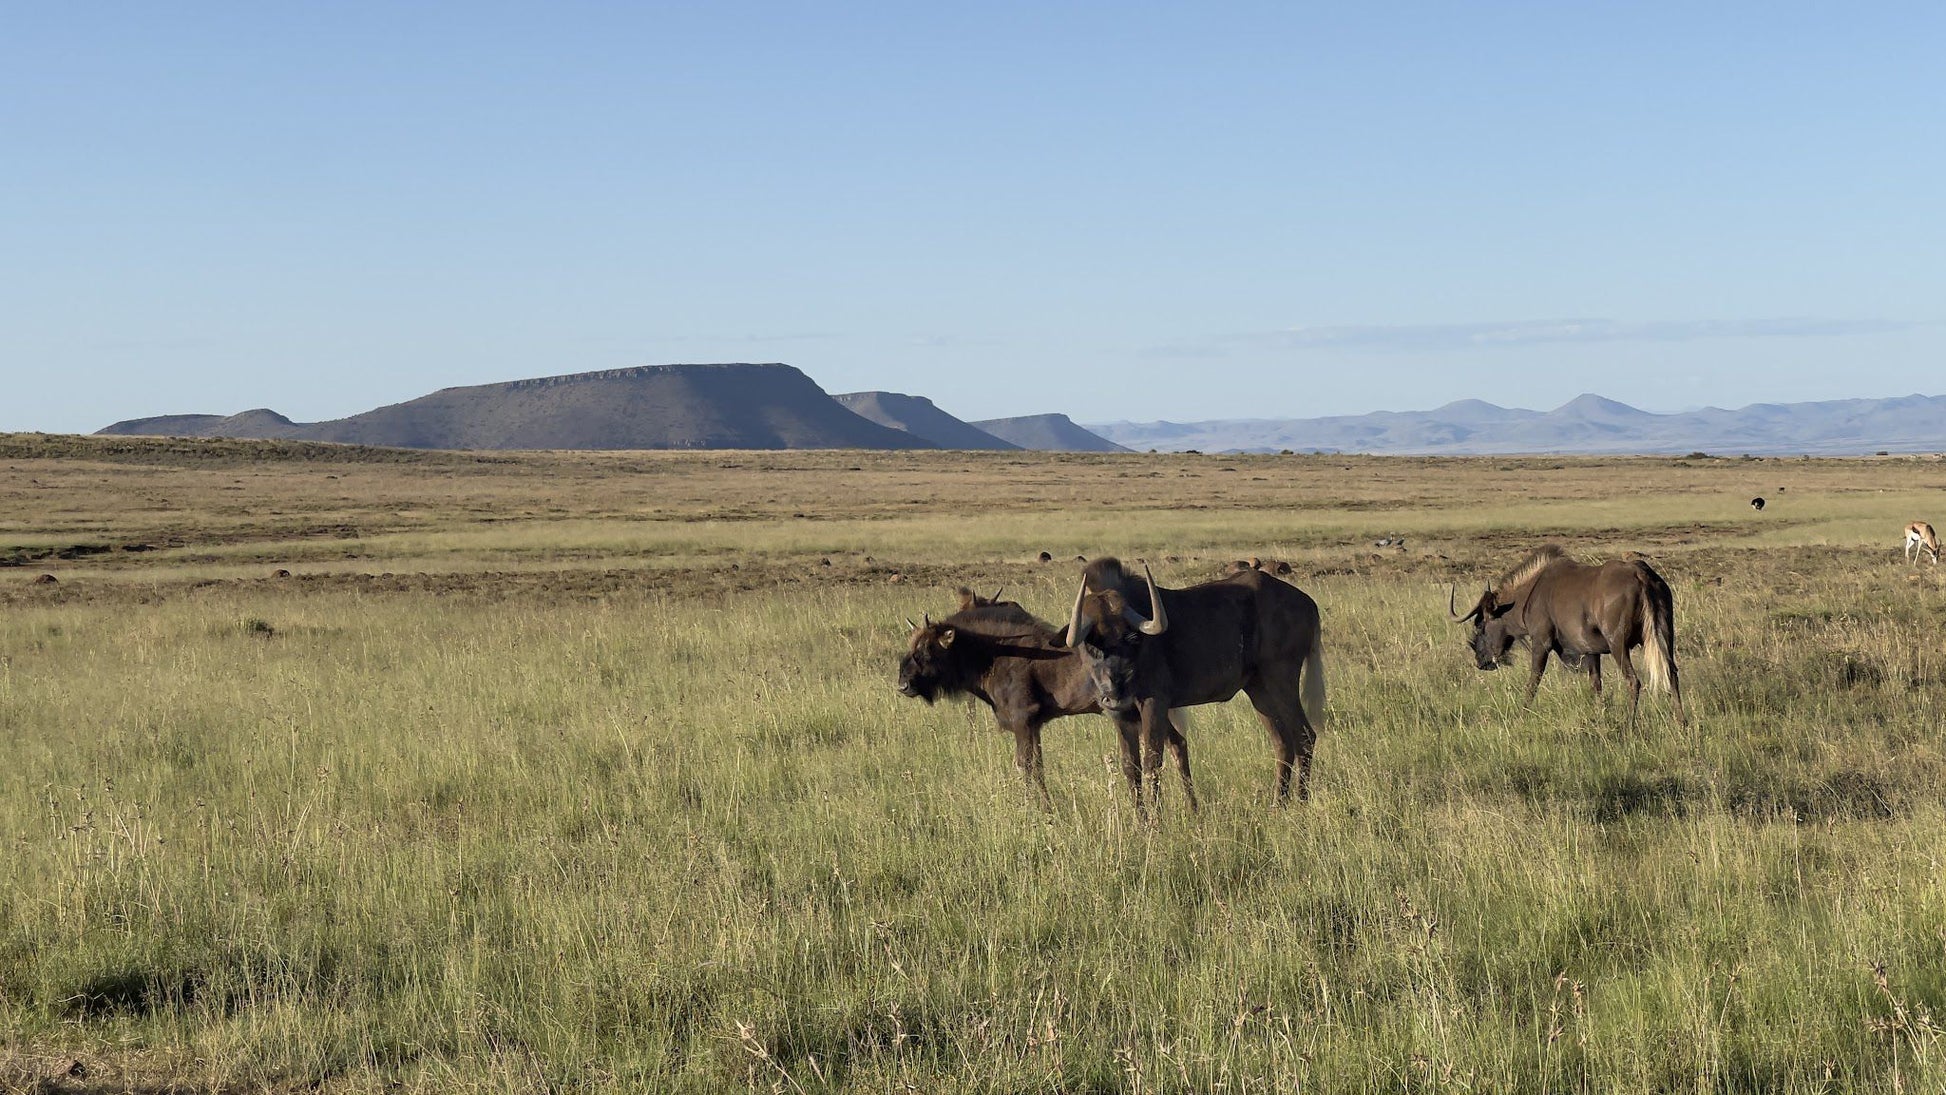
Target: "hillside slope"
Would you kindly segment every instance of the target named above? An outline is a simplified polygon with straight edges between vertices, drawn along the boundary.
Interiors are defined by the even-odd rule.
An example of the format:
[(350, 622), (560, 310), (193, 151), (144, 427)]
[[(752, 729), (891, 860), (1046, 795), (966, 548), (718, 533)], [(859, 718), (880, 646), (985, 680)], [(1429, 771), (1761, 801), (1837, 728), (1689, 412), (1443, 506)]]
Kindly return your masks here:
[(1132, 450), (1087, 430), (1076, 424), (1065, 415), (1057, 413), (989, 420), (974, 421), (971, 425), (1021, 448), (1043, 451), (1103, 452), (1128, 452)]
[(834, 399), (851, 411), (879, 424), (904, 431), (945, 449), (962, 450), (1017, 450), (1021, 447), (977, 428), (941, 410), (927, 397), (879, 391), (838, 394)]

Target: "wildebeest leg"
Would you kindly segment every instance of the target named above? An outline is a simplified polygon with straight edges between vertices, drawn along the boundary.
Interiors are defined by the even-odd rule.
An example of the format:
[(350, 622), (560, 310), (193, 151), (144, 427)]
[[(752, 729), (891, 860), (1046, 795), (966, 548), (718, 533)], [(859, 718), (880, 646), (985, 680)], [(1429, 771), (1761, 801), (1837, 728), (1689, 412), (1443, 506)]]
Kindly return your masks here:
[(1014, 735), (1016, 739), (1016, 764), (1029, 788), (1043, 809), (1051, 809), (1051, 797), (1045, 785), (1040, 730), (1042, 726), (1037, 722), (1030, 722), (1014, 728)]
[(1530, 677), (1526, 690), (1524, 704), (1531, 705), (1545, 670), (1552, 643), (1537, 639), (1532, 643), (1530, 659)]
[(1171, 711), (1167, 735), (1168, 746), (1176, 759), (1183, 790), (1189, 809), (1193, 812), (1199, 811), (1199, 804), (1194, 790), (1187, 744), (1186, 740), (1175, 720), (1175, 714)]
[(1140, 706), (1140, 718), (1143, 735), (1142, 765), (1145, 788), (1150, 801), (1160, 806), (1160, 774), (1165, 748), (1173, 744), (1170, 740), (1176, 733), (1169, 707), (1156, 699), (1145, 699)]
[(1138, 815), (1146, 816), (1146, 808), (1142, 791), (1143, 774), (1142, 765), (1142, 730), (1140, 718), (1116, 716), (1114, 720), (1120, 741), (1122, 768)]
[(1628, 726), (1632, 731), (1635, 727), (1640, 694), (1642, 689), (1641, 677), (1633, 664), (1625, 644), (1617, 643), (1613, 649), (1613, 655), (1627, 683), (1629, 693)]
[(1276, 755), (1274, 802), (1280, 806), (1288, 800), (1294, 773), (1299, 799), (1308, 798), (1308, 776), (1316, 739), (1316, 731), (1305, 716), (1297, 682), (1282, 683), (1259, 680), (1245, 691), (1271, 736)]
[(1678, 672), (1672, 659), (1667, 666), (1668, 681), (1677, 720), (1679, 726), (1686, 728), (1687, 724), (1686, 712), (1683, 703)]
[(1585, 654), (1588, 664), (1588, 672), (1593, 691), (1598, 699), (1603, 696), (1603, 686), (1600, 661), (1601, 657), (1598, 653)]

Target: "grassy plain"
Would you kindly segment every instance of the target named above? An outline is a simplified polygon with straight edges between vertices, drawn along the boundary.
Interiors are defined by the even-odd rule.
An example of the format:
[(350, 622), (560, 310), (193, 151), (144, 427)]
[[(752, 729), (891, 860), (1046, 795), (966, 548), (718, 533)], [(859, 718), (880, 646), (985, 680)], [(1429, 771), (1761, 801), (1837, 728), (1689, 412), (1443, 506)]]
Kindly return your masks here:
[[(1902, 524), (1946, 518), (1946, 465), (1929, 460), (1513, 459), (811, 453), (434, 455), (277, 444), (13, 436), (0, 450), (0, 1086), (81, 1091), (1261, 1091), (1730, 1092), (1940, 1091), (1946, 1078), (1946, 745), (1941, 744), (1946, 576), (1899, 557)], [(986, 711), (900, 699), (891, 688), (907, 615), (948, 610), (955, 584), (997, 585), (1045, 616), (1065, 608), (1078, 553), (1149, 557), (1165, 583), (1189, 584), (1246, 555), (1287, 560), (1323, 608), (1331, 700), (1309, 803), (1271, 810), (1269, 745), (1245, 703), (1197, 710), (1189, 733), (1205, 809), (1139, 825), (1125, 798), (1105, 721), (1075, 718), (1049, 728), (1050, 813), (1028, 800)], [(1526, 711), (1519, 672), (1474, 671), (1444, 610), (1447, 582), (1473, 587), (1546, 538), (1591, 558), (1645, 551), (1674, 588), (1690, 729), (1655, 698), (1634, 730), (1558, 667)]]

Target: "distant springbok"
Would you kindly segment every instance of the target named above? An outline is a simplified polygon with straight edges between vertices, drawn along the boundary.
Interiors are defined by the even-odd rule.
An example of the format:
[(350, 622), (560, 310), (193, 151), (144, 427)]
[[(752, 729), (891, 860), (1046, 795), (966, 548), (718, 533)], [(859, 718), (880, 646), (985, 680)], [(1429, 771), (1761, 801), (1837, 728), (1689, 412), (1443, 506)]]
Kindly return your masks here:
[(1928, 522), (1914, 522), (1907, 525), (1904, 530), (1906, 556), (1909, 563), (1916, 563), (1921, 553), (1929, 554), (1935, 566), (1939, 563), (1941, 551), (1940, 544), (1934, 529)]

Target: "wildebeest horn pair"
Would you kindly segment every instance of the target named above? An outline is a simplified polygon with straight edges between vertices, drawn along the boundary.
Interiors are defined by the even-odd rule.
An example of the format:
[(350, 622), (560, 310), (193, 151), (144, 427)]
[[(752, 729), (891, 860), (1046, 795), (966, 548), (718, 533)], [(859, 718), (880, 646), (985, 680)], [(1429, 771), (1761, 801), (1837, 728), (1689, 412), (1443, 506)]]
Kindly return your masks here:
[[(910, 631), (918, 631), (922, 625), (913, 623), (909, 617), (905, 617), (905, 621)], [(924, 622), (923, 626), (930, 627), (932, 624), (929, 613), (923, 615)]]
[[(1123, 618), (1146, 636), (1159, 636), (1167, 630), (1167, 616), (1149, 566), (1144, 562), (1144, 572), (1154, 619), (1145, 618), (1124, 600)], [(1083, 618), (1081, 609), (1089, 590), (1084, 575), (1071, 613), (1068, 634), (1068, 646), (1078, 649), (1086, 636), (1089, 624)]]

